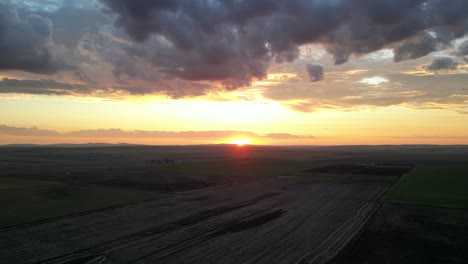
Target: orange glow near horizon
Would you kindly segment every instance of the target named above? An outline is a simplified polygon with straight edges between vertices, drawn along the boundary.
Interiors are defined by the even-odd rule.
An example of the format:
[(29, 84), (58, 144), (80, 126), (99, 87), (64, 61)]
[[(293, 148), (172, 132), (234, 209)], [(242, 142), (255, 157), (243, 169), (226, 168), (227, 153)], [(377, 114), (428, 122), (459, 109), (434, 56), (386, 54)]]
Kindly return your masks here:
[(237, 138), (235, 139), (229, 142), (231, 143), (229, 144), (238, 145), (236, 146), (241, 147), (249, 144), (252, 142), (248, 139), (244, 138)]
[[(0, 97), (2, 109), (0, 125), (24, 129), (19, 132), (10, 132), (6, 127), (0, 137), (0, 144), (23, 144), (87, 143), (91, 142), (110, 143), (123, 143), (155, 145), (225, 144), (242, 145), (341, 145), (416, 144), (468, 144), (468, 137), (466, 133), (468, 129), (468, 115), (456, 112), (443, 105), (437, 106), (442, 109), (412, 109), (412, 105), (356, 109), (352, 111), (344, 109), (323, 109), (312, 112), (302, 112), (294, 111), (279, 103), (259, 103), (240, 101), (211, 101), (207, 99), (187, 100), (165, 100), (150, 102), (88, 100), (71, 97), (49, 97), (45, 96), (23, 97)], [(443, 126), (433, 120), (444, 120)], [(83, 130), (92, 132), (74, 134)]]

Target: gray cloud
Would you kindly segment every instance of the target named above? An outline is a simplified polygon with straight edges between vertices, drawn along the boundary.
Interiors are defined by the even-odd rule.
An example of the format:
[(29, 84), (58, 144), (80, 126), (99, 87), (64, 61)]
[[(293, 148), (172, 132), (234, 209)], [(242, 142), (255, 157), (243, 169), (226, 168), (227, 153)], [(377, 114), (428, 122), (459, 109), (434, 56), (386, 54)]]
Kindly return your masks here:
[(324, 79), (324, 70), (322, 66), (317, 64), (307, 64), (306, 66), (306, 70), (308, 74), (309, 78), (310, 81), (313, 82), (320, 81)]
[[(25, 9), (34, 11), (38, 11), (45, 10), (52, 11), (61, 7), (65, 3), (61, 0), (43, 0), (39, 2), (38, 1), (30, 0), (11, 0), (11, 2), (15, 4), (19, 9)], [(70, 0), (66, 0), (67, 2), (71, 2)]]
[(413, 38), (405, 42), (399, 46), (394, 49), (395, 54), (394, 57), (394, 61), (397, 62), (407, 60), (420, 58), (438, 50), (442, 50), (450, 46), (451, 42), (455, 37), (449, 30), (449, 34), (443, 30), (447, 30), (449, 29), (440, 30), (439, 28), (438, 33), (433, 32), (423, 32), (419, 34)]
[(54, 57), (52, 50), (52, 24), (49, 18), (36, 14), (19, 14), (13, 5), (7, 0), (0, 0), (0, 70), (20, 70), (29, 72), (46, 74), (55, 72), (61, 69), (69, 67)]
[(70, 48), (74, 48), (85, 34), (96, 34), (103, 25), (110, 24), (111, 18), (96, 8), (92, 9), (88, 8), (83, 8), (73, 5), (65, 5), (51, 12), (41, 12), (42, 15), (49, 18), (52, 23), (53, 33), (52, 38), (55, 44), (62, 44)]
[(214, 88), (210, 85), (205, 83), (195, 82), (190, 82), (183, 80), (171, 80), (169, 81), (154, 81), (150, 84), (146, 84), (138, 85), (134, 86), (130, 84), (128, 85), (122, 85), (122, 84), (113, 86), (114, 91), (119, 91), (131, 95), (142, 95), (158, 93), (163, 93), (167, 94), (170, 98), (176, 99), (186, 97), (193, 97), (205, 95)]
[(463, 0), (426, 0), (396, 1), (392, 0), (334, 1), (312, 0), (308, 1), (296, 0), (287, 1), (273, 0), (250, 1), (214, 0), (129, 1), (123, 0), (101, 0), (106, 6), (118, 15), (115, 25), (124, 29), (137, 43), (127, 49), (132, 55), (147, 60), (168, 76), (191, 80), (208, 80), (223, 81), (227, 88), (248, 85), (253, 78), (264, 78), (271, 61), (283, 62), (295, 60), (299, 54), (298, 47), (308, 43), (322, 43), (333, 56), (336, 64), (346, 63), (351, 55), (361, 55), (407, 40), (400, 45), (395, 45), (395, 61), (417, 58), (447, 47), (453, 39), (460, 38), (465, 32), (464, 22), (468, 17), (468, 2)]
[(439, 58), (435, 58), (431, 64), (424, 66), (425, 69), (429, 71), (433, 71), (434, 72), (444, 70), (456, 70), (459, 63), (453, 59), (449, 57), (437, 57)]
[(466, 41), (461, 44), (460, 45), (457, 50), (454, 54), (457, 56), (464, 56), (468, 55), (468, 41)]
[(92, 90), (90, 88), (84, 85), (78, 84), (74, 84), (59, 82), (51, 79), (29, 80), (22, 80), (6, 78), (0, 79), (0, 93), (14, 93), (37, 94), (43, 94), (64, 95), (77, 94), (75, 93), (84, 94), (88, 93)]

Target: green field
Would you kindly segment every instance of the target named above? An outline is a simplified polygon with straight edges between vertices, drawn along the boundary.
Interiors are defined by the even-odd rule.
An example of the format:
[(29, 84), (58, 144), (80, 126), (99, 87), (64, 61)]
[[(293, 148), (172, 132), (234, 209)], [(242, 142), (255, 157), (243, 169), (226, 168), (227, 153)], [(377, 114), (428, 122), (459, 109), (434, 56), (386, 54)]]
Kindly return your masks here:
[(4, 190), (9, 189), (22, 188), (35, 186), (44, 185), (50, 185), (57, 184), (56, 182), (46, 181), (39, 181), (23, 179), (2, 178), (0, 178), (0, 190)]
[(468, 208), (468, 166), (458, 165), (451, 166), (445, 165), (418, 165), (412, 171), (407, 174), (403, 175), (399, 182), (397, 182), (383, 198), (383, 202), (392, 203), (421, 205), (447, 207), (456, 208)]
[(231, 160), (226, 160), (202, 162), (187, 163), (170, 166), (165, 168), (168, 172), (187, 175), (194, 174), (198, 174), (202, 173), (207, 176), (214, 175), (239, 176), (244, 176), (267, 177), (283, 175), (308, 169), (321, 165), (320, 163), (315, 162), (294, 160), (282, 159), (233, 159)]
[(63, 183), (5, 178), (0, 178), (0, 227), (2, 227), (29, 222), (72, 214), (114, 206), (132, 203), (145, 200), (161, 198), (166, 195), (156, 193), (119, 188), (91, 185), (79, 184), (81, 185)]
[(351, 183), (386, 183), (391, 184), (398, 180), (398, 176), (392, 176), (370, 175), (346, 174), (317, 173), (299, 173), (291, 176), (300, 181), (311, 181), (328, 182)]

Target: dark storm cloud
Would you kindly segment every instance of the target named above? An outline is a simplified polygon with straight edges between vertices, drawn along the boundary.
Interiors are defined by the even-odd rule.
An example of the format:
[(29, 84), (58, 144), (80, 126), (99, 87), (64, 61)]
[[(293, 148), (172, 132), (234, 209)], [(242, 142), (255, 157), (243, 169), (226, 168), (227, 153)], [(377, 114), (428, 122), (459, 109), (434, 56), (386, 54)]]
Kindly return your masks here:
[(324, 70), (322, 66), (321, 65), (313, 64), (307, 64), (306, 66), (306, 70), (308, 74), (310, 82), (314, 82), (318, 81), (323, 80), (324, 76)]
[(64, 45), (68, 47), (75, 47), (82, 37), (86, 34), (91, 34), (98, 33), (101, 26), (110, 23), (110, 16), (107, 16), (97, 8), (93, 9), (85, 9), (77, 7), (73, 5), (67, 5), (51, 12), (43, 12), (43, 15), (47, 17), (52, 21), (53, 33), (52, 37), (55, 43)]
[(410, 40), (406, 41), (401, 45), (394, 49), (394, 61), (398, 62), (411, 59), (416, 59), (427, 55), (432, 52), (439, 50), (442, 50), (450, 46), (451, 41), (454, 39), (454, 35), (448, 34), (441, 30), (438, 34), (433, 32), (425, 32), (421, 33), (415, 37)]
[[(202, 95), (221, 85), (228, 90), (250, 85), (252, 80), (265, 78), (272, 62), (291, 62), (299, 58), (299, 47), (308, 43), (321, 44), (333, 55), (335, 64), (346, 63), (350, 58), (385, 48), (393, 48), (395, 62), (419, 58), (451, 46), (454, 40), (464, 36), (468, 23), (468, 0), (296, 0), (94, 0), (82, 1), (78, 0), (16, 1), (0, 0), (0, 70), (19, 70), (48, 75), (66, 69), (67, 77), (98, 87), (102, 85), (106, 91), (114, 89), (117, 93), (133, 94), (164, 93), (174, 98)], [(312, 71), (311, 80), (321, 80), (323, 76), (319, 71)], [(460, 45), (457, 55), (461, 57), (466, 53), (465, 45)], [(69, 93), (67, 89), (55, 89), (54, 94)], [(45, 92), (50, 91), (37, 89), (28, 91)]]
[(299, 56), (298, 46), (309, 43), (322, 43), (334, 56), (336, 65), (347, 62), (350, 56), (369, 53), (394, 44), (395, 62), (417, 58), (449, 46), (454, 39), (462, 37), (465, 32), (465, 21), (468, 17), (468, 1), (462, 0), (412, 0), (406, 1), (384, 0), (364, 0), (360, 1), (344, 0), (292, 0), (288, 1), (272, 0), (170, 0), (149, 1), (137, 0), (101, 0), (107, 7), (118, 15), (115, 25), (122, 28), (138, 43), (136, 49), (142, 46), (153, 46), (151, 53), (132, 53), (136, 56), (144, 57), (169, 76), (190, 80), (223, 80), (226, 87), (231, 88), (249, 84), (252, 78), (260, 78), (265, 77), (270, 61), (293, 61)]
[(20, 70), (29, 72), (46, 74), (55, 72), (63, 68), (68, 67), (55, 59), (51, 51), (52, 42), (51, 38), (52, 34), (52, 24), (49, 18), (36, 14), (28, 14), (20, 15), (12, 4), (7, 0), (0, 0), (0, 70)]
[(0, 79), (0, 93), (14, 93), (37, 94), (43, 94), (66, 95), (76, 93), (85, 94), (83, 93), (88, 93), (91, 91), (87, 86), (79, 84), (74, 84), (58, 82), (54, 80), (50, 79), (30, 80), (22, 80), (6, 78)]
[(50, 20), (53, 33), (51, 37), (55, 44), (64, 45), (71, 48), (76, 46), (81, 37), (86, 34), (93, 34), (98, 32), (103, 25), (108, 25), (112, 23), (112, 17), (103, 12), (100, 4), (94, 0), (56, 0), (48, 1), (44, 0), (38, 1), (23, 1), (19, 0), (14, 2), (17, 12), (21, 16), (25, 16), (31, 14), (39, 15)]
[(464, 56), (468, 55), (468, 41), (466, 41), (464, 42), (460, 45), (455, 53), (455, 55), (460, 56)]
[(431, 71), (435, 71), (433, 72), (444, 70), (456, 70), (459, 63), (453, 59), (449, 57), (438, 57), (440, 58), (435, 58), (432, 63), (424, 67), (426, 70)]

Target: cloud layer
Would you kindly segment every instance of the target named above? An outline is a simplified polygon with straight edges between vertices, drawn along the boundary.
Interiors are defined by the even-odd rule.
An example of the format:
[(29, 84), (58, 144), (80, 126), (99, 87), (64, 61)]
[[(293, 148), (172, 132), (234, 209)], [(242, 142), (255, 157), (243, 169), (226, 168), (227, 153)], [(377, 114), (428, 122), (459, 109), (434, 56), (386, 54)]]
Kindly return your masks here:
[(300, 45), (311, 43), (322, 43), (333, 56), (335, 63), (340, 64), (347, 62), (351, 55), (360, 55), (369, 53), (394, 44), (395, 62), (418, 58), (437, 50), (443, 49), (450, 45), (451, 41), (464, 35), (468, 16), (468, 2), (461, 0), (446, 1), (440, 0), (423, 1), (419, 0), (405, 1), (383, 0), (352, 1), (294, 0), (289, 1), (269, 0), (256, 1), (244, 0), (209, 1), (205, 0), (144, 1), (102, 0), (117, 15), (116, 26), (124, 29), (137, 43), (151, 43), (155, 49), (151, 52), (134, 53), (134, 55), (147, 58), (154, 63), (160, 62), (161, 70), (170, 76), (191, 80), (230, 80), (236, 85), (244, 85), (250, 82), (253, 77), (260, 78), (265, 76), (270, 61), (293, 61), (298, 57)]
[[(356, 58), (385, 48), (391, 51), (394, 63), (401, 63), (429, 56), (433, 53), (453, 49), (454, 41), (463, 38), (468, 28), (468, 0), (410, 0), (406, 1), (384, 0), (289, 0), (158, 0), (154, 1), (104, 0), (79, 1), (75, 0), (55, 0), (46, 2), (18, 0), (0, 0), (0, 73), (12, 73), (0, 82), (0, 92), (5, 93), (112, 96), (129, 95), (163, 94), (173, 98), (200, 96), (208, 93), (247, 87), (260, 79), (265, 79), (274, 66), (301, 63), (302, 68), (294, 67), (298, 75), (303, 74), (305, 68), (310, 81), (323, 81), (325, 67), (329, 71), (354, 62)], [(436, 59), (426, 70), (453, 69), (468, 58), (468, 45), (465, 41), (443, 59)], [(304, 47), (310, 44), (322, 45), (330, 56), (331, 65), (315, 59), (309, 60), (307, 65), (303, 64)], [(320, 57), (320, 54), (309, 54), (308, 59)], [(25, 75), (20, 72), (35, 73)]]
[(196, 140), (226, 140), (232, 138), (246, 137), (252, 139), (292, 140), (298, 139), (305, 140), (309, 139), (311, 140), (316, 138), (314, 136), (306, 135), (297, 135), (286, 133), (277, 133), (261, 134), (245, 131), (179, 131), (175, 132), (171, 131), (146, 131), (142, 130), (126, 131), (119, 129), (108, 129), (86, 130), (82, 130), (63, 133), (51, 130), (45, 130), (35, 127), (25, 128), (27, 127), (16, 127), (4, 125), (0, 125), (0, 135), (21, 136), (49, 137), (72, 138), (90, 138), (98, 140), (100, 138), (130, 138), (165, 139)]

